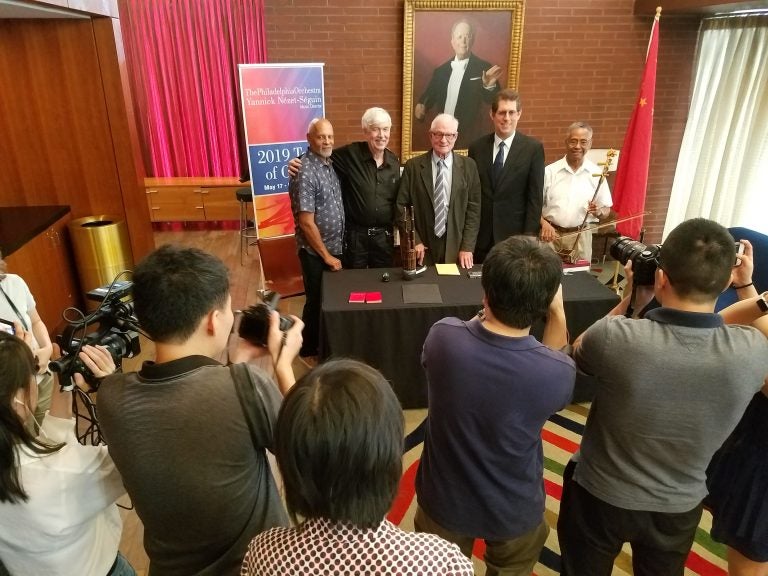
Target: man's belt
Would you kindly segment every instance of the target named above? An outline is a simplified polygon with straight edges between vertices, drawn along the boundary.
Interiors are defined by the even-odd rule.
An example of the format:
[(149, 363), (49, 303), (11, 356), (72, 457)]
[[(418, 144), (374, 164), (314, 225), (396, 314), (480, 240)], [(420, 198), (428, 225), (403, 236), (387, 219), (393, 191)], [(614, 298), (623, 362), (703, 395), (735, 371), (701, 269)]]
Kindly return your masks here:
[(576, 232), (583, 229), (579, 226), (575, 227), (562, 227), (551, 222), (550, 223), (554, 229), (560, 233), (566, 234)]
[(380, 234), (389, 233), (389, 227), (366, 227), (353, 225), (348, 228), (354, 231), (365, 233), (369, 236), (375, 236)]

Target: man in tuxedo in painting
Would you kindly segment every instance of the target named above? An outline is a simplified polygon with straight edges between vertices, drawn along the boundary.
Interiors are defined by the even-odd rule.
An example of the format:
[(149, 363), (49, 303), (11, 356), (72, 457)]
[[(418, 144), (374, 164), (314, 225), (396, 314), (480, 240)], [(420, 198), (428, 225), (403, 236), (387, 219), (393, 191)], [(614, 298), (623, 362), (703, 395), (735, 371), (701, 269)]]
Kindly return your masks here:
[(458, 135), (458, 120), (447, 114), (440, 114), (433, 120), (430, 132), (431, 150), (406, 162), (400, 183), (397, 201), (398, 220), (403, 223), (405, 208), (412, 205), (415, 223), (416, 258), (418, 263), (458, 263), (464, 268), (471, 268), (480, 215), (480, 184), (474, 160), (453, 153), (453, 147)]
[(474, 261), (481, 263), (494, 245), (510, 236), (522, 234), (537, 236), (539, 232), (542, 206), (542, 192), (544, 177), (544, 151), (541, 142), (515, 130), (521, 114), (521, 100), (518, 92), (507, 89), (497, 93), (493, 101), (490, 115), (494, 125), (494, 133), (482, 137), (471, 144), (468, 153), (477, 165), (482, 191), (481, 216)]
[(414, 109), (414, 115), (417, 120), (423, 120), (428, 110), (435, 108), (441, 113), (451, 114), (458, 120), (461, 130), (455, 146), (462, 149), (478, 135), (478, 123), (483, 102), (489, 105), (500, 88), (498, 81), (502, 74), (501, 68), (474, 55), (471, 50), (474, 43), (475, 35), (474, 27), (467, 20), (461, 19), (454, 23), (451, 29), (451, 45), (455, 53), (455, 57), (436, 68), (426, 89), (419, 99)]

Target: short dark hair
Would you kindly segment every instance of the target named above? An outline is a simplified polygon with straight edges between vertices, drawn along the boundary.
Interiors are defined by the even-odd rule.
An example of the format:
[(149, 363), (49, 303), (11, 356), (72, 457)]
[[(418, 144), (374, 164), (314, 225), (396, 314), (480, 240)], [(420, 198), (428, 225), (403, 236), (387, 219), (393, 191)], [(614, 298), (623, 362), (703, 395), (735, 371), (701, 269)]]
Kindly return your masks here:
[(548, 246), (531, 237), (523, 236), (513, 236), (495, 245), (483, 263), (482, 283), (488, 306), (495, 317), (505, 325), (519, 329), (528, 327), (544, 316), (561, 282), (562, 270), (562, 262), (555, 252)]
[(141, 326), (154, 341), (183, 343), (193, 334), (202, 318), (212, 310), (222, 310), (226, 304), (229, 293), (228, 270), (220, 259), (200, 249), (167, 244), (152, 252), (136, 266), (133, 276), (133, 291), (135, 312)]
[[(29, 390), (32, 385), (36, 369), (34, 357), (28, 345), (18, 337), (4, 332), (0, 332), (0, 502), (16, 503), (28, 499), (19, 474), (19, 464), (17, 452), (20, 444), (39, 456), (58, 451), (64, 444), (47, 444), (36, 439), (27, 428), (16, 412), (14, 405), (14, 399), (19, 390), (24, 390), (29, 398)], [(31, 413), (33, 407), (27, 406)]]
[(726, 228), (714, 221), (703, 218), (694, 218), (679, 224), (668, 236), (662, 246), (659, 259), (660, 265), (678, 296), (700, 302), (716, 299), (727, 286), (736, 257), (735, 241)]
[(501, 100), (513, 101), (517, 103), (517, 110), (520, 111), (521, 109), (521, 99), (520, 94), (516, 90), (508, 89), (503, 89), (496, 93), (491, 106), (492, 112), (494, 115), (497, 111)]
[(285, 486), (286, 507), (295, 523), (298, 515), (307, 518), (325, 518), (335, 522), (349, 523), (361, 528), (376, 527), (385, 516), (396, 494), (402, 471), (403, 417), (400, 405), (390, 385), (380, 372), (365, 364), (352, 360), (332, 360), (317, 367), (301, 378), (285, 397), (278, 416), (275, 438), (275, 454)]

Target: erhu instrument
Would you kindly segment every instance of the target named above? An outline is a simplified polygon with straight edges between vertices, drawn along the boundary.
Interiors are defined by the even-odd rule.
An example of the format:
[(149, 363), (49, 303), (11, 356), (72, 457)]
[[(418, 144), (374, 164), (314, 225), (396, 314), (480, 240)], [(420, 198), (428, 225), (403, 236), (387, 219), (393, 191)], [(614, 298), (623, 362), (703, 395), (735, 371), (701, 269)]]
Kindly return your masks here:
[[(587, 210), (578, 231), (574, 233), (576, 237), (571, 248), (558, 250), (558, 254), (565, 263), (575, 263), (576, 259), (575, 254), (581, 232), (596, 229), (594, 228), (585, 228), (586, 223), (589, 216), (589, 211)], [(603, 183), (606, 179), (614, 158), (617, 153), (615, 149), (609, 149), (606, 154), (606, 161), (597, 164), (602, 167), (601, 173), (591, 175), (594, 177), (599, 177), (599, 179), (590, 203), (594, 203), (597, 196)], [(570, 235), (566, 235), (559, 238), (570, 237)], [(613, 222), (605, 224), (608, 225), (613, 224)]]
[(409, 280), (422, 273), (426, 270), (426, 266), (418, 266), (415, 248), (415, 230), (414, 211), (413, 206), (405, 206), (404, 215), (404, 219), (402, 223), (402, 232), (400, 246), (403, 271), (403, 277)]

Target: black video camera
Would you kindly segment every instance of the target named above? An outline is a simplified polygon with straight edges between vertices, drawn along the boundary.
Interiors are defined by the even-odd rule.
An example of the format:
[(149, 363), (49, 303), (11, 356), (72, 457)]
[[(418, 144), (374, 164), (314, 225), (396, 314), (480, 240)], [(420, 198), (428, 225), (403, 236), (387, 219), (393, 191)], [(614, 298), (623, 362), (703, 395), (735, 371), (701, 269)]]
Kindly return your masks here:
[(650, 286), (654, 285), (655, 272), (659, 263), (659, 256), (661, 249), (661, 244), (647, 245), (624, 236), (620, 236), (611, 246), (609, 251), (611, 256), (623, 265), (629, 260), (631, 260), (635, 286)]
[[(62, 352), (61, 359), (49, 362), (49, 369), (59, 374), (60, 384), (65, 391), (73, 388), (72, 376), (77, 373), (81, 373), (93, 390), (98, 389), (99, 381), (77, 355), (84, 345), (98, 345), (106, 347), (119, 369), (123, 357), (132, 357), (140, 352), (138, 324), (133, 311), (133, 302), (129, 300), (132, 290), (133, 283), (129, 281), (120, 281), (93, 290), (86, 295), (89, 299), (101, 302), (98, 308), (88, 315), (76, 320), (67, 320), (68, 325), (57, 339)], [(95, 324), (97, 329), (88, 331)]]
[[(271, 311), (276, 310), (281, 296), (276, 292), (271, 292), (266, 292), (262, 297), (262, 303), (251, 306), (246, 310), (242, 312), (242, 318), (238, 328), (238, 335), (256, 346), (267, 347), (269, 329), (269, 318)], [(279, 327), (282, 332), (289, 330), (294, 324), (293, 319), (280, 315)]]

